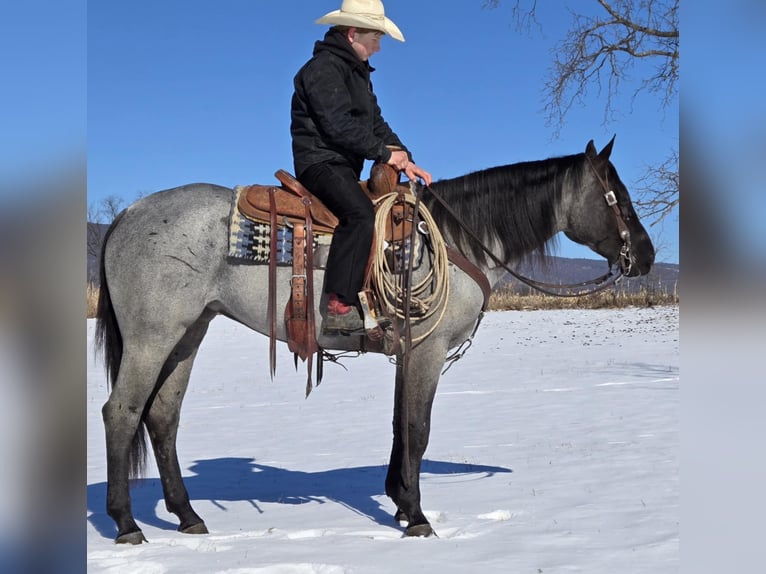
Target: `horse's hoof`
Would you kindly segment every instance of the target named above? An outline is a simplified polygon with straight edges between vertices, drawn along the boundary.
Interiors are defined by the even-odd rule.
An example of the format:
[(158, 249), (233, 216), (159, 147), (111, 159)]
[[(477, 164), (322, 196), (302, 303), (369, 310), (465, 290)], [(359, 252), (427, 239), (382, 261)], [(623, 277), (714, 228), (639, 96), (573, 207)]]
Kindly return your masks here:
[(405, 536), (416, 537), (426, 537), (435, 536), (435, 533), (432, 528), (430, 524), (426, 523), (407, 527), (405, 531)]
[(209, 532), (203, 521), (199, 523), (193, 524), (189, 526), (183, 527), (179, 526), (179, 531), (185, 534), (208, 534)]
[(138, 531), (131, 532), (120, 535), (115, 539), (115, 544), (130, 544), (137, 545), (145, 542), (149, 543), (143, 534), (139, 529)]

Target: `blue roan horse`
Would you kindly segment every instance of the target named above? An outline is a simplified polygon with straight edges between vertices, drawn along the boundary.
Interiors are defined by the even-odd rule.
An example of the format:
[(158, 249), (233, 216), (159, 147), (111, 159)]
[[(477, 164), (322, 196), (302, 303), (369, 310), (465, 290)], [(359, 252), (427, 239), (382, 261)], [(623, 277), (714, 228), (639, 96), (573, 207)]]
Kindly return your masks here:
[[(192, 184), (152, 194), (134, 203), (116, 218), (105, 237), (101, 266), (101, 288), (98, 309), (97, 342), (103, 349), (112, 392), (102, 411), (106, 434), (107, 470), (107, 511), (118, 526), (117, 543), (139, 543), (145, 540), (132, 515), (128, 480), (139, 473), (145, 460), (144, 428), (148, 431), (160, 473), (167, 509), (179, 517), (181, 533), (207, 533), (206, 526), (190, 505), (177, 457), (176, 442), (180, 409), (196, 354), (211, 320), (221, 313), (265, 335), (270, 331), (267, 315), (268, 266), (233, 264), (227, 260), (228, 238), (227, 227), (233, 190), (212, 184)], [(621, 265), (626, 275), (637, 276), (649, 272), (655, 258), (652, 243), (636, 215), (627, 190), (609, 159), (613, 140), (599, 153), (590, 141), (584, 153), (493, 168), (431, 185), (450, 207), (451, 214), (425, 190), (420, 193), (448, 243), (477, 265), (494, 285), (505, 272), (496, 260), (511, 263), (536, 252), (544, 256), (549, 241), (559, 232), (600, 254), (612, 265)], [(401, 354), (397, 356), (393, 447), (384, 488), (397, 507), (397, 519), (407, 520), (406, 535), (426, 536), (434, 533), (421, 508), (419, 474), (430, 431), (430, 415), (439, 377), (449, 350), (469, 338), (475, 326), (485, 297), (476, 281), (458, 267), (449, 264), (449, 303), (434, 331), (408, 351), (406, 377)], [(326, 350), (360, 350), (361, 336), (321, 335), (321, 314), (326, 298), (316, 296), (317, 343)], [(277, 309), (284, 309), (289, 296), (289, 267), (278, 268)], [(412, 337), (433, 328), (432, 321), (412, 325)], [(323, 272), (317, 268), (314, 293), (323, 293)], [(605, 201), (606, 184), (615, 193), (616, 210)], [(486, 258), (472, 234), (488, 246), (494, 257)], [(368, 340), (364, 349), (374, 352), (383, 350)], [(277, 339), (285, 340), (284, 324), (277, 326)]]

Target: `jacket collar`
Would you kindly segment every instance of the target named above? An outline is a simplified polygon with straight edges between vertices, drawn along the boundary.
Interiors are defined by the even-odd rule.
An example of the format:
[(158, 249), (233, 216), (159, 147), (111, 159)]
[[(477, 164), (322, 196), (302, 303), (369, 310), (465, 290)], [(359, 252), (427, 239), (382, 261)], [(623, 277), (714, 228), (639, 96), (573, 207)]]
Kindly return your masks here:
[(324, 51), (331, 52), (349, 63), (353, 67), (358, 66), (363, 72), (368, 73), (373, 72), (374, 68), (366, 61), (360, 59), (343, 34), (338, 30), (331, 28), (325, 35), (324, 39), (315, 43), (313, 55), (315, 56)]

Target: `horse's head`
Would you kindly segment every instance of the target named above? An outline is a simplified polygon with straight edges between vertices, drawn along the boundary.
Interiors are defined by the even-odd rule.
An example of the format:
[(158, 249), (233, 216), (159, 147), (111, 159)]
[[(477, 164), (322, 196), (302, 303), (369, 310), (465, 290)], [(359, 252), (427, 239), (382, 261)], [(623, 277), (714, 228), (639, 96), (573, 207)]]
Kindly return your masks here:
[(627, 189), (620, 179), (615, 168), (609, 160), (615, 137), (598, 153), (592, 140), (586, 145), (581, 190), (569, 203), (565, 235), (573, 241), (587, 246), (607, 259), (610, 265), (619, 265), (623, 273), (630, 277), (643, 275), (649, 272), (654, 261), (655, 251), (650, 238), (635, 212)]

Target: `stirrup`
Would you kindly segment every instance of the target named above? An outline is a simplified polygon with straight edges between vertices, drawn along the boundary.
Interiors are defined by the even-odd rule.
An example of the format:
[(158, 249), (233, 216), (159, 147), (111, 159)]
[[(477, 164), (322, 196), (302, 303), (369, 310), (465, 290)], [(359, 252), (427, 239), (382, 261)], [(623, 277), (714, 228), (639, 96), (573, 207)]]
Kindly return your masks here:
[(390, 319), (384, 319), (380, 321), (376, 321), (374, 325), (367, 325), (361, 318), (357, 312), (352, 311), (350, 314), (341, 316), (332, 314), (328, 314), (322, 325), (322, 334), (327, 335), (340, 335), (349, 336), (353, 335), (366, 336), (373, 341), (379, 341), (384, 337), (385, 331), (391, 327), (392, 323)]
[(340, 315), (329, 313), (323, 322), (323, 332), (354, 331), (364, 329), (364, 323), (356, 310), (354, 310), (344, 315)]

